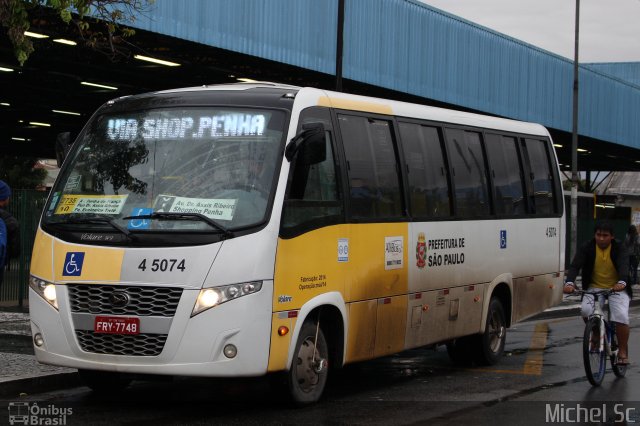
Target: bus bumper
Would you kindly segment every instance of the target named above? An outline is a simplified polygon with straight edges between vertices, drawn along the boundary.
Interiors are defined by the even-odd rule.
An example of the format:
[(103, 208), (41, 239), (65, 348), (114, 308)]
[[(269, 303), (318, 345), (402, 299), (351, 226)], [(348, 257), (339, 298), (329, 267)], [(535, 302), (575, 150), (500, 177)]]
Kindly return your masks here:
[[(124, 355), (86, 352), (81, 349), (73, 316), (70, 311), (66, 286), (57, 286), (59, 312), (31, 289), (29, 293), (32, 335), (40, 334), (44, 342), (41, 346), (34, 345), (36, 359), (41, 363), (76, 368), (131, 373), (169, 375), (218, 377), (243, 376), (257, 376), (265, 374), (267, 370), (271, 332), (273, 281), (264, 281), (261, 291), (222, 304), (191, 317), (191, 313), (199, 290), (184, 289), (174, 317), (170, 321), (169, 331), (160, 353), (155, 356)], [(226, 345), (234, 345), (238, 353), (232, 358), (227, 357), (223, 352)], [(149, 318), (139, 317), (142, 329)]]

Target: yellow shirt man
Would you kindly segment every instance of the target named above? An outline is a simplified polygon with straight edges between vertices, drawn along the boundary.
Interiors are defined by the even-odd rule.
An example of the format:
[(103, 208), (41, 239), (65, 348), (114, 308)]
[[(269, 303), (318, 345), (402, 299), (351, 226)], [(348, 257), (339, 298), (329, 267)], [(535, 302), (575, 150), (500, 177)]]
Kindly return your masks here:
[(606, 289), (613, 288), (618, 281), (618, 275), (610, 256), (611, 248), (611, 244), (604, 249), (602, 249), (596, 245), (596, 251), (594, 267), (591, 279), (591, 287)]

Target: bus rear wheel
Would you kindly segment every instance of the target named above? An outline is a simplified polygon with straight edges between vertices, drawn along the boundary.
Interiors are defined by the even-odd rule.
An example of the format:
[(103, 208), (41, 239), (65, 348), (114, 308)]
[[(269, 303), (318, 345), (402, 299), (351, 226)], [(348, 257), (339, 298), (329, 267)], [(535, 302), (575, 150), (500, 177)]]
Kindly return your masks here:
[(477, 364), (486, 365), (493, 365), (497, 363), (503, 355), (506, 338), (506, 320), (503, 306), (499, 299), (494, 297), (490, 301), (485, 327), (485, 331), (480, 336), (479, 343), (475, 356)]
[(79, 369), (78, 371), (81, 378), (84, 383), (95, 392), (100, 393), (104, 393), (122, 390), (128, 386), (132, 381), (132, 377), (121, 373), (92, 370)]
[(320, 399), (326, 385), (328, 373), (328, 346), (322, 329), (312, 323), (308, 322), (302, 325), (295, 349), (291, 367), (288, 373), (287, 380), (291, 397), (294, 403), (298, 405), (304, 405), (316, 402)]

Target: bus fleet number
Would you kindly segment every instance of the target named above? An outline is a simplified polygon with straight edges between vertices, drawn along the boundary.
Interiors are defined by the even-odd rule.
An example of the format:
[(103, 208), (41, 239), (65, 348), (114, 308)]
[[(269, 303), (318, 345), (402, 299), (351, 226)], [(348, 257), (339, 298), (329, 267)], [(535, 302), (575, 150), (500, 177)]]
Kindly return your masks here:
[[(148, 259), (144, 258), (138, 266), (139, 270), (146, 271), (148, 267), (152, 272), (172, 272), (175, 270), (179, 270), (180, 272), (184, 272), (186, 268), (185, 263), (185, 259)], [(149, 262), (150, 266), (147, 266), (147, 259)]]
[(553, 238), (557, 236), (557, 232), (555, 227), (548, 227), (546, 230), (546, 236), (550, 238)]

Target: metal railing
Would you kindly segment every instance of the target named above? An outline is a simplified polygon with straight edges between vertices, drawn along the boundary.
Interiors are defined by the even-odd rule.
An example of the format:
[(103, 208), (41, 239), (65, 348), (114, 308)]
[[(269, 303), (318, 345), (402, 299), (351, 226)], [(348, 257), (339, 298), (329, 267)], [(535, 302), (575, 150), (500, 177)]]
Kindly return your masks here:
[(32, 250), (36, 232), (40, 218), (48, 193), (42, 191), (17, 189), (13, 191), (7, 210), (19, 221), (20, 227), (21, 252), (18, 258), (11, 259), (4, 273), (4, 279), (0, 289), (0, 306), (23, 306), (27, 300), (29, 272)]

